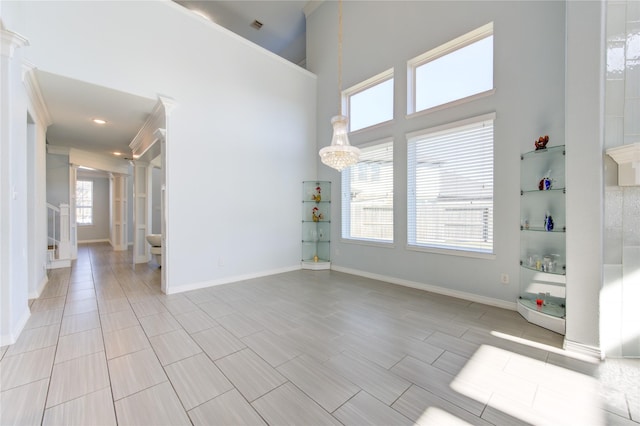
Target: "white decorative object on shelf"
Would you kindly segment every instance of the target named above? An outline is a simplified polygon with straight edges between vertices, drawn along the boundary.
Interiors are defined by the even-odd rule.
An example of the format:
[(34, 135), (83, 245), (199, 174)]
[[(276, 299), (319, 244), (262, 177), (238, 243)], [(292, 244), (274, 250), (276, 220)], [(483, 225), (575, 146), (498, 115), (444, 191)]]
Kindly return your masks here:
[(618, 186), (640, 186), (640, 142), (629, 144), (609, 149), (605, 152), (618, 163)]

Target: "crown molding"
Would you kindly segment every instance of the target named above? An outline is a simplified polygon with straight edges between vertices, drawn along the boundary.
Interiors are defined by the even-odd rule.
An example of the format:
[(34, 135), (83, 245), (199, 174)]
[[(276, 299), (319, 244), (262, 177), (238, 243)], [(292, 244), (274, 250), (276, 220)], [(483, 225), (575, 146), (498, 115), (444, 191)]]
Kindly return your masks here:
[(135, 158), (140, 158), (147, 152), (160, 137), (164, 138), (164, 134), (157, 134), (158, 129), (164, 129), (166, 125), (166, 119), (177, 104), (172, 98), (162, 96), (158, 96), (158, 100), (150, 115), (129, 145)]
[(37, 68), (32, 63), (25, 63), (23, 66), (23, 80), (29, 100), (37, 116), (37, 121), (45, 127), (47, 127), (52, 124), (52, 119), (45, 102), (40, 85), (35, 72)]
[(47, 152), (48, 154), (59, 155), (66, 155), (68, 156), (70, 152), (70, 148), (65, 146), (59, 146), (51, 145), (47, 144)]
[(324, 0), (311, 0), (307, 2), (303, 8), (303, 10), (306, 20), (323, 2), (324, 4)]
[(640, 186), (640, 142), (638, 142), (613, 148), (607, 149), (606, 153), (618, 164), (618, 186)]

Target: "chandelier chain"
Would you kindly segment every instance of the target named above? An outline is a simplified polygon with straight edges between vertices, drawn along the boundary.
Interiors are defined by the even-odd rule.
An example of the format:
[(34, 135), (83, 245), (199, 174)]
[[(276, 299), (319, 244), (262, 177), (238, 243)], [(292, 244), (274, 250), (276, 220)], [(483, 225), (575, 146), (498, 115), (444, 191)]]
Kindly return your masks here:
[(338, 0), (338, 13), (339, 17), (338, 24), (338, 83), (339, 115), (342, 115), (342, 55), (343, 33), (343, 21), (342, 0)]

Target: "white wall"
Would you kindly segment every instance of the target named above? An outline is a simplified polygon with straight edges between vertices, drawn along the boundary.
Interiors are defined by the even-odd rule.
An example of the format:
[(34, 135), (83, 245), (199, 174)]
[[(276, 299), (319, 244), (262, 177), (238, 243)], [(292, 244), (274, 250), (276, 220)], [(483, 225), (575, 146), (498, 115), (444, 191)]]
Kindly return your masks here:
[(12, 33), (8, 32), (0, 25), (2, 41), (0, 45), (0, 96), (2, 103), (0, 110), (0, 205), (2, 209), (0, 216), (0, 346), (14, 343), (29, 317), (28, 299), (29, 287), (28, 249), (29, 239), (28, 225), (27, 156), (27, 118), (28, 104), (25, 88), (22, 82), (22, 67), (23, 49)]
[(316, 176), (315, 130), (316, 80), (312, 74), (169, 2), (129, 2), (10, 2), (7, 26), (13, 26), (31, 41), (24, 55), (41, 70), (147, 97), (155, 97), (160, 94), (172, 97), (177, 103), (167, 123), (167, 255), (163, 262), (166, 269), (169, 293), (297, 267), (300, 255), (299, 198), (301, 181)]
[(565, 347), (600, 356), (600, 294), (603, 278), (603, 193), (604, 65), (604, 2), (578, 2), (570, 1), (566, 3), (567, 13), (566, 130), (567, 240), (567, 299)]
[[(395, 70), (394, 122), (349, 136), (352, 144), (356, 145), (390, 136), (394, 138), (394, 164), (395, 170), (394, 195), (394, 248), (383, 248), (340, 241), (340, 226), (332, 226), (332, 262), (336, 267), (359, 273), (373, 274), (410, 285), (435, 286), (448, 293), (464, 295), (476, 300), (514, 308), (519, 291), (519, 253), (520, 153), (532, 150), (534, 138), (549, 133), (552, 145), (564, 144), (564, 73), (565, 7), (563, 2), (369, 1), (344, 3), (343, 88), (347, 88), (391, 67)], [(407, 250), (406, 133), (495, 111), (497, 115), (495, 122), (495, 209), (494, 234), (495, 260), (477, 259), (419, 252)], [(494, 54), (495, 94), (460, 106), (410, 118), (406, 117), (407, 60), (492, 21), (494, 22)], [(329, 144), (331, 137), (330, 117), (338, 112), (337, 69), (337, 2), (325, 2), (307, 19), (307, 67), (318, 75), (318, 149)], [(319, 178), (333, 181), (333, 200), (340, 200), (340, 175), (322, 164), (319, 168)], [(333, 202), (332, 223), (340, 224), (340, 202)], [(506, 285), (500, 283), (500, 273), (509, 273), (510, 283)]]
[(109, 179), (106, 177), (86, 177), (78, 176), (78, 180), (89, 180), (93, 182), (93, 223), (90, 225), (78, 225), (77, 230), (77, 238), (79, 243), (85, 242), (108, 241), (110, 237), (110, 217), (109, 202), (110, 196), (109, 192), (110, 188)]

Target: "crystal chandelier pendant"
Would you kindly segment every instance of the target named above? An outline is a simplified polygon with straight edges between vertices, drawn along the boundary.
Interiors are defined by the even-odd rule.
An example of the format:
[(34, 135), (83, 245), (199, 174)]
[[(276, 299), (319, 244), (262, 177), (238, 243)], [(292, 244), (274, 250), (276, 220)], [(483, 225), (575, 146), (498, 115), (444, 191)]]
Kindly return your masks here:
[(348, 118), (341, 115), (337, 115), (332, 118), (331, 122), (333, 126), (333, 135), (331, 145), (323, 148), (319, 152), (322, 162), (326, 165), (340, 171), (357, 163), (358, 161), (360, 150), (356, 147), (350, 145), (347, 130)]

